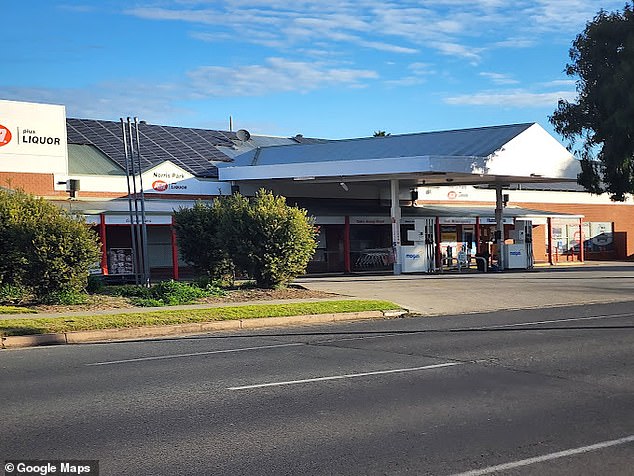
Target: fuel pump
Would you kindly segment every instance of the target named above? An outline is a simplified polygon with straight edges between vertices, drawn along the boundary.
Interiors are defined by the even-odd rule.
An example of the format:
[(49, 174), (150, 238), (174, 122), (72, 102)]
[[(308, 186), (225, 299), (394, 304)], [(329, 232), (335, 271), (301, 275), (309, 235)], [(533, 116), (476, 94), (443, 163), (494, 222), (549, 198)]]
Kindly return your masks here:
[(529, 269), (533, 267), (534, 263), (532, 240), (532, 222), (529, 220), (516, 220), (514, 230), (512, 230), (510, 235), (514, 243), (505, 246), (505, 267), (508, 269)]
[(403, 260), (402, 269), (403, 273), (414, 272), (432, 272), (435, 267), (435, 220), (432, 218), (414, 219), (414, 230), (408, 230), (407, 234), (408, 240), (414, 243), (412, 246), (401, 246)]

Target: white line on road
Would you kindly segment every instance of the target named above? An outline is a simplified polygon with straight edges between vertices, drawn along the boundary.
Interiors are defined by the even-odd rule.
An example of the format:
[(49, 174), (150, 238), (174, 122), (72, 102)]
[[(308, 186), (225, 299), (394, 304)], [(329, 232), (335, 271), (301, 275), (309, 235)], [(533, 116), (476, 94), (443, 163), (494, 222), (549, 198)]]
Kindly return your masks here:
[(520, 460), (513, 462), (465, 472), (452, 475), (453, 476), (478, 476), (529, 465), (546, 461), (588, 452), (619, 445), (625, 444), (634, 441), (634, 434), (620, 439), (606, 441), (591, 445), (562, 451), (536, 457)]
[(510, 324), (489, 326), (480, 327), (458, 328), (458, 330), (481, 330), (502, 328), (523, 326), (554, 323), (565, 322), (590, 320), (608, 319), (626, 317), (632, 317), (632, 313), (625, 313), (623, 314), (603, 315), (595, 316), (572, 318), (549, 320), (527, 322)]
[(314, 378), (288, 381), (265, 383), (261, 384), (233, 387), (229, 387), (228, 390), (241, 390), (268, 387), (289, 385), (334, 380), (353, 378), (366, 376), (379, 375), (417, 371), (434, 369), (459, 365), (462, 365), (466, 362), (449, 362), (447, 363), (437, 364), (419, 367), (367, 372), (354, 374), (348, 374)]
[(175, 354), (159, 356), (145, 357), (101, 362), (85, 364), (87, 366), (99, 366), (117, 364), (144, 361), (159, 360), (179, 358), (204, 355), (228, 353), (275, 348), (306, 345), (302, 343), (289, 343), (287, 344), (283, 344), (262, 346), (242, 348), (201, 352), (181, 354)]

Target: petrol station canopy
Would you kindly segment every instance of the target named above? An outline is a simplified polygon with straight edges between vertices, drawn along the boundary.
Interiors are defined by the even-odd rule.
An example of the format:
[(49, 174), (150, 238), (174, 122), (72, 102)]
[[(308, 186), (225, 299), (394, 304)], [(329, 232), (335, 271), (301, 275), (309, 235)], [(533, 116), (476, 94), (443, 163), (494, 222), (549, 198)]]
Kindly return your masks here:
[(338, 182), (371, 182), (397, 180), (402, 187), (422, 185), (468, 185), (526, 183), (545, 183), (575, 181), (579, 168), (578, 163), (561, 144), (536, 123), (526, 123), (468, 129), (330, 141), (318, 143), (255, 148), (235, 157), (233, 162), (219, 164), (219, 180), (238, 182), (259, 181), (286, 181), (319, 183)]

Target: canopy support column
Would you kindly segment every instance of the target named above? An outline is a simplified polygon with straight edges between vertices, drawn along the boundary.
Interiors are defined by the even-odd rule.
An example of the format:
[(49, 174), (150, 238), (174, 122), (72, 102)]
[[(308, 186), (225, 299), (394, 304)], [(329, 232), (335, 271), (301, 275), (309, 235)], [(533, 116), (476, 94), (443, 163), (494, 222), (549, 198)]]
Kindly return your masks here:
[(498, 252), (498, 270), (504, 270), (504, 235), (503, 212), (504, 204), (503, 189), (501, 184), (496, 184), (496, 207), (495, 211), (496, 227), (495, 241), (496, 241)]
[(401, 212), (399, 198), (399, 179), (390, 179), (391, 205), (391, 214), (392, 236), (392, 244), (394, 259), (393, 275), (398, 275), (402, 274), (401, 249), (400, 224), (401, 220)]

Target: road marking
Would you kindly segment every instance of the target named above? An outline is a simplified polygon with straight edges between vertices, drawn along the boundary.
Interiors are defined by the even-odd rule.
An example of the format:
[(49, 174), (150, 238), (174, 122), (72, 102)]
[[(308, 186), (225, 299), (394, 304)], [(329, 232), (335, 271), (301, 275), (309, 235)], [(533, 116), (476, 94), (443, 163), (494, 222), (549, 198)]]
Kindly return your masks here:
[(284, 344), (262, 346), (242, 348), (201, 352), (181, 354), (175, 354), (159, 356), (145, 357), (101, 362), (85, 364), (87, 366), (99, 366), (117, 364), (143, 361), (160, 360), (179, 358), (195, 356), (215, 354), (230, 353), (255, 350), (267, 349), (284, 347), (299, 346), (306, 345), (303, 343), (290, 343)]
[(625, 444), (630, 442), (634, 442), (634, 434), (620, 439), (606, 441), (591, 445), (562, 451), (536, 457), (520, 460), (513, 462), (498, 465), (476, 470), (469, 471), (452, 475), (453, 476), (478, 476), (520, 467), (551, 460), (597, 450), (613, 446)]
[(589, 320), (606, 319), (626, 317), (632, 317), (632, 313), (625, 313), (623, 314), (605, 315), (585, 317), (573, 318), (527, 322), (510, 324), (502, 325), (478, 327), (461, 328), (457, 328), (454, 330), (481, 330), (501, 328), (514, 327), (532, 325), (545, 324), (563, 322), (578, 321)]
[(376, 375), (381, 375), (426, 370), (461, 365), (462, 365), (466, 362), (449, 362), (447, 363), (437, 364), (419, 367), (367, 372), (314, 378), (288, 381), (266, 383), (233, 387), (229, 387), (228, 390), (240, 390), (260, 388), (266, 387), (281, 386), (324, 381), (345, 379)]

